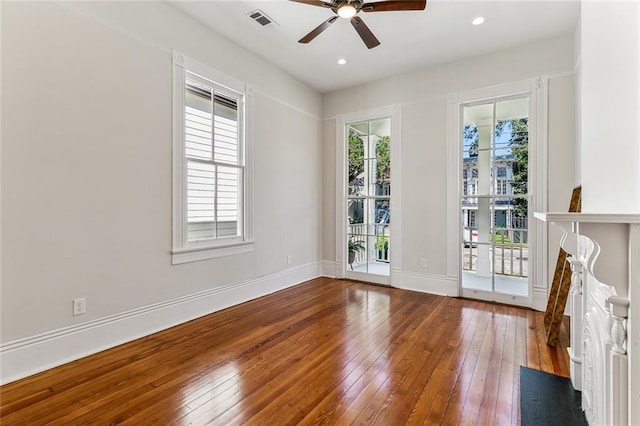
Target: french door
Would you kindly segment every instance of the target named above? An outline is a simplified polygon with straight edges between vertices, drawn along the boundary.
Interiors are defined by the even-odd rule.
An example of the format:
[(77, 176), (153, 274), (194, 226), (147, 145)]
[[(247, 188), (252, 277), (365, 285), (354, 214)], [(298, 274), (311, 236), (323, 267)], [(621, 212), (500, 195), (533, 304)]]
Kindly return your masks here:
[(346, 151), (346, 183), (344, 204), (346, 221), (345, 235), (346, 249), (345, 276), (380, 283), (388, 283), (390, 274), (391, 248), (391, 147), (391, 117), (345, 123)]
[(529, 216), (529, 125), (530, 97), (526, 95), (517, 96), (467, 104), (462, 106), (461, 140), (462, 148), (460, 187), (462, 296), (522, 304), (526, 304), (530, 297), (529, 270)]

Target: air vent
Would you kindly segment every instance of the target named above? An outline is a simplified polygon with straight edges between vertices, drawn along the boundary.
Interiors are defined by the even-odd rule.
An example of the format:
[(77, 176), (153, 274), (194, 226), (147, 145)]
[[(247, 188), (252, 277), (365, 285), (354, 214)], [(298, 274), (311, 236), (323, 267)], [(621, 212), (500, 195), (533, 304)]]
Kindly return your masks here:
[(255, 10), (249, 14), (250, 19), (251, 18), (263, 26), (266, 26), (272, 24), (278, 24), (274, 21), (263, 12), (264, 11), (259, 10)]

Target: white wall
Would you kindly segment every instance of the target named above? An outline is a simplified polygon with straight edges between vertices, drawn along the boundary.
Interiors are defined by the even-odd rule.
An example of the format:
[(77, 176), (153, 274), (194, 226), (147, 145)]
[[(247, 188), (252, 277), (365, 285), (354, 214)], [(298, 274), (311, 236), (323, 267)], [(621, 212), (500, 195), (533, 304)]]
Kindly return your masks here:
[(573, 35), (574, 39), (574, 91), (575, 97), (574, 101), (575, 117), (575, 143), (574, 154), (576, 160), (574, 164), (574, 185), (579, 186), (582, 182), (582, 165), (581, 161), (582, 155), (582, 139), (581, 135), (582, 127), (582, 114), (581, 110), (582, 102), (581, 94), (582, 80), (581, 51), (581, 22), (579, 20)]
[[(581, 80), (580, 84), (581, 102), (581, 175), (583, 187), (582, 206), (585, 213), (640, 213), (640, 3), (619, 1), (583, 1), (581, 5), (581, 25), (578, 39), (581, 50)], [(627, 353), (629, 358), (628, 417), (632, 425), (640, 419), (640, 383), (638, 376), (640, 365), (640, 289), (632, 274), (632, 279), (628, 288), (630, 305), (629, 316), (626, 322), (627, 332)], [(616, 236), (616, 225), (610, 225), (601, 237), (609, 249), (609, 259), (619, 253), (626, 253), (630, 248), (627, 238)], [(620, 278), (602, 281), (618, 288), (625, 287), (626, 274), (637, 270), (637, 251), (628, 258), (628, 270), (602, 274)], [(611, 268), (604, 259), (603, 269)]]
[[(533, 78), (542, 75), (549, 75), (549, 133), (548, 138), (550, 163), (549, 176), (549, 209), (567, 210), (574, 178), (573, 155), (574, 143), (573, 90), (573, 40), (570, 35), (536, 43), (390, 78), (323, 95), (325, 153), (329, 153), (324, 163), (325, 199), (335, 199), (335, 159), (330, 152), (335, 152), (335, 128), (337, 115), (366, 110), (393, 104), (402, 105), (402, 124), (402, 216), (392, 219), (402, 221), (401, 249), (402, 265), (393, 264), (403, 272), (423, 277), (427, 282), (447, 277), (447, 253), (444, 249), (447, 238), (452, 238), (446, 233), (447, 159), (446, 154), (447, 94)], [(323, 257), (328, 261), (334, 261), (335, 216), (330, 209), (325, 209)], [(552, 274), (558, 251), (559, 235), (550, 234), (549, 260)], [(420, 260), (423, 256), (429, 260), (427, 270), (420, 269)]]
[(582, 2), (581, 15), (581, 114), (583, 211), (591, 213), (640, 213), (640, 111), (640, 8), (639, 2), (588, 2)]
[[(163, 3), (2, 3), (2, 135), (1, 183), (2, 211), (1, 330), (2, 382), (196, 316), (318, 276), (321, 257), (322, 196), (321, 95), (267, 63), (212, 32)], [(171, 155), (172, 149), (171, 48), (254, 86), (254, 163), (255, 251), (247, 254), (171, 266)], [(56, 352), (42, 344), (83, 332), (83, 337)], [(71, 299), (87, 297), (87, 315), (72, 317)], [(147, 310), (158, 312), (170, 305), (175, 312), (145, 324)], [(118, 319), (130, 329), (97, 330)], [(287, 266), (286, 255), (293, 255), (293, 263)], [(122, 318), (134, 318), (130, 324)]]
[[(548, 167), (548, 178), (547, 207), (549, 212), (568, 212), (573, 187), (576, 186), (575, 180), (576, 154), (575, 131), (576, 133), (574, 108), (575, 104), (575, 90), (574, 75), (550, 80), (549, 85), (549, 103), (548, 122), (549, 126)], [(561, 228), (554, 226), (548, 226), (547, 255), (548, 273), (547, 284), (552, 282), (559, 253), (559, 242), (562, 236)]]

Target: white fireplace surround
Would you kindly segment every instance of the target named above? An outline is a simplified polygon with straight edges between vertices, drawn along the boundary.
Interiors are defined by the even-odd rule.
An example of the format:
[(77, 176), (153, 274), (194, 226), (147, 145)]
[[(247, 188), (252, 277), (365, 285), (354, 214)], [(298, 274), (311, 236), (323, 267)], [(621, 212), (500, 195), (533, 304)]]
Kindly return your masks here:
[(534, 213), (537, 219), (559, 226), (563, 231), (561, 246), (569, 255), (567, 259), (572, 269), (571, 292), (568, 301), (571, 314), (570, 346), (568, 350), (570, 361), (572, 383), (576, 389), (582, 391), (582, 407), (590, 425), (636, 425), (640, 423), (640, 339), (640, 235), (640, 214)]

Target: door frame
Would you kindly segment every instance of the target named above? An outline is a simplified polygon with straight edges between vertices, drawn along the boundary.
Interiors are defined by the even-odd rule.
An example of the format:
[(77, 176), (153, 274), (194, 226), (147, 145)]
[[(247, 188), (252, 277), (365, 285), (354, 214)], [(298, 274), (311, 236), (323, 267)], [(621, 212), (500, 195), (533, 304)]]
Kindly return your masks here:
[[(400, 125), (401, 107), (397, 105), (336, 116), (336, 219), (335, 234), (336, 278), (347, 278), (387, 285), (392, 285), (394, 274), (400, 272), (396, 265), (401, 265), (401, 223), (400, 219), (401, 215), (400, 187), (401, 177), (400, 159), (401, 151), (401, 136)], [(392, 211), (392, 218), (389, 225), (390, 229), (390, 272), (388, 276), (357, 272), (348, 270), (347, 253), (346, 247), (347, 219), (346, 215), (347, 203), (346, 183), (347, 155), (348, 145), (346, 127), (347, 123), (375, 120), (385, 118), (391, 118), (391, 189), (390, 204)]]
[(478, 291), (474, 294), (475, 298), (523, 306), (544, 310), (548, 296), (547, 281), (547, 224), (534, 220), (533, 213), (537, 211), (547, 211), (547, 179), (548, 77), (542, 76), (537, 78), (450, 94), (447, 97), (447, 227), (447, 276), (458, 281), (458, 296), (463, 296), (462, 281), (462, 268), (461, 231), (462, 225), (461, 206), (462, 132), (462, 109), (469, 104), (494, 101), (515, 96), (528, 96), (530, 100), (529, 123), (529, 181), (528, 192), (530, 196), (528, 221), (529, 231), (529, 260), (528, 297), (523, 297)]

